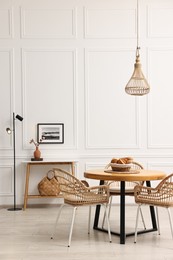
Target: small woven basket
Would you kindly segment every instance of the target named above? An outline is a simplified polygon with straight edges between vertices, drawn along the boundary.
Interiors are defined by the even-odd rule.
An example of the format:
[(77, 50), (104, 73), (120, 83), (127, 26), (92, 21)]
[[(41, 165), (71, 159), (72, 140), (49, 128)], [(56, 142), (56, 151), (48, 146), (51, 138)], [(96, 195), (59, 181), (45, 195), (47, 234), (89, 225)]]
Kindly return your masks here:
[(46, 176), (42, 179), (38, 185), (38, 190), (41, 196), (57, 196), (60, 192), (60, 187), (58, 182), (54, 175), (54, 172), (52, 170), (47, 173), (47, 176)]
[(122, 168), (118, 167), (114, 166), (116, 167), (111, 166), (112, 170), (115, 171), (122, 172), (126, 172), (130, 171), (131, 167), (126, 167)]
[(124, 164), (110, 163), (104, 168), (108, 169), (110, 166), (112, 169), (112, 171), (122, 172), (126, 172), (130, 171), (131, 167), (131, 164), (127, 164), (127, 165)]

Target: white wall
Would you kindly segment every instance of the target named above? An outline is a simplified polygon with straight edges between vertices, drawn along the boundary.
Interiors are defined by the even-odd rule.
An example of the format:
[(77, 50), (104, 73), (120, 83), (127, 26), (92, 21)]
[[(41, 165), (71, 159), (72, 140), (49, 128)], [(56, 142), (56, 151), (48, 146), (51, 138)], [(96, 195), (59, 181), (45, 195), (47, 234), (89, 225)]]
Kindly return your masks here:
[[(132, 156), (147, 168), (158, 169), (171, 173), (173, 169), (173, 126), (171, 114), (173, 110), (173, 89), (172, 85), (173, 63), (173, 0), (139, 0), (140, 24), (140, 39), (142, 68), (151, 86), (151, 91), (148, 96), (140, 97), (129, 96), (125, 93), (124, 88), (132, 73), (135, 60), (136, 38), (136, 0), (79, 0), (15, 0), (0, 0), (0, 9), (0, 113), (0, 204), (13, 204), (13, 153), (12, 140), (6, 133), (5, 128), (12, 125), (12, 115), (13, 111), (25, 117), (23, 122), (16, 121), (17, 191), (17, 202), (23, 204), (25, 177), (25, 167), (22, 161), (31, 159), (34, 148), (29, 142), (31, 138), (36, 139), (36, 129), (37, 123), (64, 123), (65, 129), (65, 144), (39, 145), (44, 159), (77, 159), (76, 173), (78, 177), (82, 178), (85, 169), (104, 167), (112, 157)], [(48, 169), (40, 169), (44, 175)], [(32, 181), (37, 183), (38, 175)]]

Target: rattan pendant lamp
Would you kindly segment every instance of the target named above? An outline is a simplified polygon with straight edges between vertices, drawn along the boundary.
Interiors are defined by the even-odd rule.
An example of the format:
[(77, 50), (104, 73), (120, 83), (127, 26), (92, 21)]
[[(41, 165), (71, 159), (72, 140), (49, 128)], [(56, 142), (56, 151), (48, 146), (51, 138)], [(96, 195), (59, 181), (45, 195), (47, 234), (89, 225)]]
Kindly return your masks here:
[(138, 96), (142, 96), (149, 93), (150, 89), (150, 87), (141, 69), (140, 57), (139, 50), (140, 50), (139, 43), (139, 5), (138, 0), (137, 1), (137, 40), (136, 57), (136, 61), (134, 65), (134, 71), (132, 75), (125, 88), (126, 93), (130, 95)]

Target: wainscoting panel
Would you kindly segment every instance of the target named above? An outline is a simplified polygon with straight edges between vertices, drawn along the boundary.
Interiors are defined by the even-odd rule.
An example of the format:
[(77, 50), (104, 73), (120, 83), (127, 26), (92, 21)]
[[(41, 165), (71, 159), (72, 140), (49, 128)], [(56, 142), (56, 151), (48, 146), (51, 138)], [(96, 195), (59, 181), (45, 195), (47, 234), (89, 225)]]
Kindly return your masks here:
[[(37, 123), (64, 123), (65, 133), (65, 143), (59, 146), (59, 148), (73, 149), (76, 145), (76, 126), (77, 122), (76, 116), (77, 112), (76, 95), (76, 53), (74, 49), (36, 49), (22, 49), (23, 85), (23, 108), (25, 116), (24, 129), (24, 139), (25, 147), (27, 147), (30, 139), (32, 138), (36, 138), (36, 130)], [(49, 117), (49, 121), (45, 121), (45, 117)], [(55, 120), (54, 113), (56, 113), (56, 122)], [(39, 122), (37, 121), (39, 116)]]
[[(169, 2), (161, 1), (160, 3), (156, 2), (152, 4), (148, 5), (148, 37), (151, 38), (161, 37), (162, 38), (169, 37), (167, 38), (173, 37), (173, 28), (171, 24), (172, 19), (173, 15), (173, 4), (170, 0)], [(165, 17), (164, 18), (164, 19), (161, 18)]]
[[(148, 148), (173, 148), (173, 126), (172, 121), (170, 117), (173, 110), (172, 94), (172, 85), (171, 83), (172, 79), (173, 57), (173, 51), (172, 47), (166, 48), (153, 48), (149, 49), (149, 76), (151, 84), (151, 92), (148, 98)], [(169, 66), (167, 66), (167, 62), (169, 59)], [(158, 58), (163, 62), (158, 62)], [(166, 65), (166, 70), (164, 69)], [(159, 105), (156, 104), (159, 102)]]
[[(125, 77), (128, 81), (128, 69), (124, 68), (124, 64), (126, 61), (128, 56), (130, 61), (133, 54), (131, 50), (116, 50), (110, 49), (90, 49), (86, 50), (85, 61), (85, 69), (86, 105), (86, 147), (89, 148), (103, 149), (108, 148), (139, 148), (139, 105), (138, 100), (129, 98), (124, 89), (125, 82), (123, 86), (122, 82), (118, 76), (123, 69)], [(123, 99), (123, 103), (119, 103), (119, 99)]]
[(0, 126), (1, 124), (0, 131), (0, 149), (4, 150), (8, 149), (12, 149), (12, 139), (6, 132), (6, 128), (8, 127), (12, 127), (12, 115), (14, 104), (14, 70), (13, 66), (14, 54), (13, 49), (5, 48), (0, 48), (0, 72), (1, 70), (0, 77), (0, 85), (1, 83), (0, 90), (1, 94), (0, 95), (0, 102), (1, 106), (0, 113)]
[[(128, 4), (126, 8), (117, 8), (116, 10), (115, 6), (109, 9), (106, 7), (101, 9), (98, 7), (94, 9), (89, 8), (85, 8), (85, 37), (88, 38), (134, 38), (136, 33), (135, 30), (135, 24), (136, 20), (135, 15), (136, 13), (135, 8), (128, 8)], [(119, 24), (123, 25), (120, 28)]]
[[(172, 84), (173, 66), (173, 0), (139, 0), (139, 41), (142, 70), (152, 89), (148, 95), (139, 97), (128, 95), (125, 91), (125, 87), (133, 73), (136, 55), (137, 33), (137, 0), (131, 0), (18, 0), (0, 0), (0, 167), (0, 205), (9, 205), (13, 204), (13, 135), (6, 134), (6, 128), (13, 126), (13, 112), (20, 115), (25, 119), (21, 122), (16, 121), (17, 203), (23, 205), (23, 201), (26, 171), (24, 162), (32, 159), (35, 146), (29, 143), (31, 139), (37, 140), (37, 123), (64, 123), (64, 144), (40, 144), (39, 148), (45, 161), (74, 160), (78, 162), (76, 168), (76, 176), (83, 180), (84, 169), (103, 168), (114, 157), (121, 157), (130, 156), (141, 163), (145, 168), (162, 170), (169, 174), (173, 168), (173, 122), (172, 118), (173, 106), (173, 88)], [(38, 183), (37, 171), (33, 169), (33, 186), (35, 190)], [(47, 203), (47, 201), (38, 199), (29, 203)], [(48, 200), (52, 203), (58, 203), (54, 200)], [(47, 172), (41, 170), (40, 175)]]
[(13, 167), (11, 166), (4, 165), (0, 165), (0, 180), (1, 178), (0, 187), (0, 196), (9, 196), (13, 195)]
[(50, 9), (27, 9), (21, 8), (21, 26), (22, 38), (74, 38), (76, 35), (76, 10), (74, 9)]
[(11, 8), (0, 8), (0, 22), (1, 20), (0, 25), (0, 39), (3, 38), (1, 39), (5, 38), (3, 39), (8, 39), (13, 37), (13, 9)]

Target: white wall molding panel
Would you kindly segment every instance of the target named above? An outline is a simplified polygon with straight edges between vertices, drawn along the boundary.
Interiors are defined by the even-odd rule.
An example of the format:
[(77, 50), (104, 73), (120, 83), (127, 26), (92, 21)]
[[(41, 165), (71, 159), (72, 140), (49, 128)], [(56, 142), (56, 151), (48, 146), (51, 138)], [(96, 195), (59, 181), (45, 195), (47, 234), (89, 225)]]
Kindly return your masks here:
[(1, 5), (0, 7), (0, 22), (1, 20), (0, 27), (0, 39), (8, 39), (13, 38), (13, 26), (14, 28), (13, 19), (13, 9), (11, 8), (1, 8)]
[[(139, 116), (140, 112), (139, 105), (139, 100), (135, 99), (129, 99), (124, 90), (118, 78), (116, 82), (113, 80), (115, 73), (120, 74), (123, 69), (126, 56), (130, 58), (132, 53), (130, 50), (114, 49), (86, 49), (85, 56), (85, 75), (86, 119), (86, 149), (93, 149), (128, 148), (139, 148)], [(120, 105), (118, 101), (122, 97), (127, 105)], [(117, 126), (117, 124), (122, 126), (121, 130)], [(116, 71), (110, 69), (116, 67)], [(121, 106), (121, 112), (119, 112), (119, 106)], [(105, 72), (107, 68), (107, 74)]]
[(0, 185), (0, 197), (3, 196), (12, 196), (13, 194), (13, 166), (7, 165), (0, 165), (0, 176), (1, 180)]
[[(16, 150), (17, 172), (17, 201), (22, 207), (25, 187), (26, 160), (31, 160), (36, 146), (29, 143), (31, 139), (37, 140), (37, 124), (54, 123), (64, 123), (64, 144), (40, 144), (41, 155), (45, 161), (68, 160), (73, 160), (77, 161), (75, 173), (78, 178), (83, 179), (85, 170), (92, 168), (103, 168), (114, 157), (118, 158), (128, 156), (134, 157), (135, 161), (139, 161), (146, 168), (156, 169), (171, 173), (173, 168), (173, 122), (172, 118), (173, 108), (173, 89), (172, 85), (173, 65), (173, 0), (141, 0), (139, 4), (139, 41), (142, 70), (152, 88), (148, 95), (139, 97), (127, 95), (125, 91), (125, 87), (133, 73), (136, 55), (137, 33), (137, 9), (136, 0), (37, 0), (14, 0), (2, 0), (0, 6), (0, 127), (0, 205), (13, 205), (13, 136), (6, 133), (6, 128), (13, 125), (13, 112), (20, 115), (24, 118), (22, 122), (16, 121)], [(39, 180), (46, 172), (49, 167), (38, 169), (39, 176), (35, 174), (37, 169), (32, 169), (31, 191), (38, 192), (37, 185)], [(44, 200), (38, 199), (34, 201), (30, 200), (31, 204), (44, 204)], [(54, 200), (49, 200), (50, 203), (58, 203)], [(69, 171), (67, 166), (60, 166)]]
[[(172, 89), (171, 82), (172, 78), (173, 56), (173, 48), (167, 47), (168, 48), (164, 47), (160, 48), (149, 48), (149, 76), (152, 88), (152, 92), (148, 97), (148, 148), (153, 148), (162, 149), (166, 148), (171, 149), (173, 148), (173, 134), (172, 136), (173, 129), (173, 125), (170, 119), (171, 111), (173, 111), (172, 96)], [(157, 106), (155, 105), (158, 99), (160, 104)], [(167, 62), (169, 59), (169, 66), (167, 66)], [(163, 62), (158, 62), (158, 57), (161, 61)], [(166, 65), (166, 70), (164, 69)]]
[[(55, 119), (50, 115), (56, 111), (56, 122), (65, 123), (65, 141), (58, 149), (76, 149), (77, 145), (77, 101), (76, 97), (77, 93), (76, 78), (76, 49), (36, 49), (29, 48), (25, 49), (22, 49), (22, 75), (23, 105), (23, 109), (25, 117), (23, 139), (25, 146), (23, 147), (28, 148), (29, 139), (35, 138), (36, 127), (37, 123), (54, 123)], [(33, 126), (31, 123), (34, 118), (35, 113), (40, 113), (40, 122), (36, 122)], [(30, 102), (32, 99), (32, 108), (30, 108)], [(45, 115), (50, 121), (45, 120)], [(57, 146), (52, 147), (53, 149), (57, 149)], [(44, 145), (42, 145), (42, 146), (44, 150)]]
[(168, 38), (173, 38), (173, 30), (171, 22), (173, 15), (173, 7), (171, 1), (161, 1), (160, 3), (158, 2), (148, 5), (148, 37), (151, 38), (163, 38), (161, 39)]
[[(105, 8), (100, 9), (98, 5), (98, 7), (93, 9), (91, 8), (86, 8), (84, 9), (85, 25), (85, 37), (88, 38), (98, 38), (96, 39), (103, 38), (103, 39), (110, 38), (133, 38), (136, 36), (135, 27), (135, 7), (134, 9), (130, 8), (129, 9), (127, 4), (127, 8), (119, 8), (115, 9), (115, 7), (108, 9), (106, 5)], [(123, 26), (119, 27), (119, 25), (120, 24)]]
[(24, 38), (75, 38), (76, 36), (76, 10), (75, 8), (71, 9), (52, 9), (54, 8), (46, 9), (26, 9), (21, 7), (21, 37)]
[(1, 141), (0, 144), (0, 150), (4, 151), (4, 150), (8, 149), (12, 149), (12, 139), (5, 131), (6, 127), (11, 127), (12, 113), (14, 108), (14, 104), (15, 96), (14, 98), (15, 93), (14, 88), (14, 50), (10, 48), (0, 48), (0, 70), (4, 72), (0, 74), (0, 82), (1, 84), (0, 89), (1, 93), (0, 97), (1, 109), (0, 115), (1, 121), (0, 136)]

